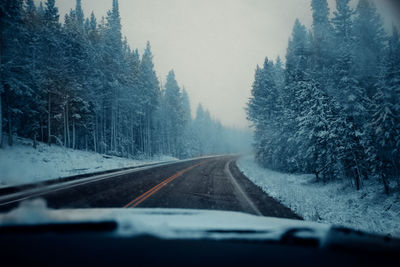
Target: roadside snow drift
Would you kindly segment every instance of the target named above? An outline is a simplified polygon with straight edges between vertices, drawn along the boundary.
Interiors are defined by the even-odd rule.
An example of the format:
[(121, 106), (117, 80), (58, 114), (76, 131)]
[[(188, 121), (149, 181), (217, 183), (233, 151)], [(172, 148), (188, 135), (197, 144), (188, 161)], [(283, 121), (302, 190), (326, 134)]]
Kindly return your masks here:
[(364, 187), (357, 192), (352, 185), (341, 182), (334, 182), (326, 184), (316, 183), (314, 175), (298, 175), (281, 173), (262, 168), (255, 162), (252, 156), (240, 157), (237, 163), (239, 169), (253, 182), (257, 185), (265, 192), (291, 209), (306, 220), (315, 221), (348, 227), (374, 233), (384, 234), (389, 234), (393, 236), (400, 237), (400, 197), (395, 195), (387, 196), (383, 193), (382, 185), (371, 181), (369, 185)]
[(146, 160), (134, 160), (125, 158), (106, 156), (97, 153), (70, 149), (54, 145), (50, 146), (39, 142), (36, 149), (33, 148), (31, 141), (18, 138), (13, 146), (0, 149), (0, 186), (8, 186), (36, 182), (70, 176), (80, 174), (133, 166), (162, 161), (176, 160), (175, 158), (162, 156)]

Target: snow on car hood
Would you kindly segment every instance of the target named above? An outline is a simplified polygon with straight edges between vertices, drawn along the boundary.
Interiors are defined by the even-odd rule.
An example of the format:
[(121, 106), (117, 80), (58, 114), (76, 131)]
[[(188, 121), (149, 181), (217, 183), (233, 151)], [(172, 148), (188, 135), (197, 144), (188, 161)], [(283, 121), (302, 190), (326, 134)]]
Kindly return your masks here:
[(280, 240), (282, 236), (294, 229), (297, 237), (321, 240), (326, 236), (331, 227), (327, 225), (313, 222), (257, 216), (239, 212), (207, 210), (180, 209), (146, 208), (125, 209), (121, 208), (69, 209), (56, 210), (47, 208), (45, 201), (41, 200), (22, 202), (21, 206), (7, 213), (0, 214), (0, 227), (24, 225), (43, 225), (64, 223), (99, 222), (116, 222), (117, 227), (113, 234), (124, 236), (150, 235), (155, 237), (169, 239), (233, 239), (256, 240)]

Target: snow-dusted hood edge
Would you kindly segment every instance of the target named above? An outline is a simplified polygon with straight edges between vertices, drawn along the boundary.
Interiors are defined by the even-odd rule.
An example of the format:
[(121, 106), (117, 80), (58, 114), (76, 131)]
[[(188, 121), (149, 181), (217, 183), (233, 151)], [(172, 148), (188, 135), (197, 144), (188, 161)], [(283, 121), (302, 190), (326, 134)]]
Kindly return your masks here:
[(19, 207), (7, 213), (0, 214), (0, 226), (21, 225), (39, 225), (67, 223), (94, 222), (116, 222), (117, 228), (112, 234), (128, 237), (132, 236), (147, 235), (167, 239), (234, 239), (257, 240), (280, 240), (284, 234), (291, 230), (296, 229), (296, 236), (303, 238), (312, 238), (321, 241), (326, 237), (331, 227), (327, 225), (313, 222), (257, 216), (239, 212), (207, 210), (179, 209), (147, 208), (124, 209), (120, 208), (94, 209), (66, 209), (58, 210), (48, 209), (42, 199), (26, 202)]

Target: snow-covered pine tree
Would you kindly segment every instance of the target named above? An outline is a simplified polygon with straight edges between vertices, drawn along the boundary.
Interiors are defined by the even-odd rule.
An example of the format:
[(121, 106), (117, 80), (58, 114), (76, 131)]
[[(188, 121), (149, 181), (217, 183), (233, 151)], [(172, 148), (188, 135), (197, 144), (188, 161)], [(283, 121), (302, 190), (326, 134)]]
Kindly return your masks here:
[(3, 32), (5, 27), (6, 22), (5, 19), (7, 15), (6, 12), (6, 1), (1, 1), (0, 4), (0, 148), (2, 148), (3, 144), (3, 110), (2, 106), (4, 89), (3, 88), (3, 72), (2, 68), (3, 68), (4, 40), (5, 37)]
[(278, 87), (282, 82), (282, 78), (279, 73), (281, 66), (276, 67), (272, 61), (270, 61), (266, 58), (262, 69), (257, 66), (254, 83), (252, 89), (252, 96), (249, 101), (247, 111), (248, 119), (252, 122), (255, 129), (255, 147), (258, 161), (266, 165), (272, 165), (277, 168), (279, 160), (277, 159), (279, 155), (277, 151), (282, 152), (281, 146), (284, 145), (278, 141), (280, 139), (279, 134), (281, 129), (279, 123), (282, 113), (282, 107), (280, 91)]
[(123, 49), (121, 29), (121, 22), (119, 10), (118, 0), (113, 0), (112, 6), (112, 10), (107, 13), (106, 23), (104, 31), (104, 57), (103, 59), (105, 64), (103, 67), (106, 79), (106, 90), (108, 93), (106, 112), (110, 115), (106, 117), (110, 126), (107, 133), (108, 145), (110, 152), (118, 154), (120, 134), (118, 130), (118, 126), (119, 112), (122, 82), (120, 75), (123, 69)]
[(285, 74), (284, 65), (280, 57), (278, 56), (275, 61), (275, 65), (274, 63), (275, 69), (275, 76), (276, 86), (278, 90), (280, 90), (284, 88), (285, 84)]
[(348, 0), (337, 0), (337, 9), (334, 13), (333, 22), (335, 33), (335, 42), (337, 46), (333, 73), (336, 86), (332, 90), (339, 107), (339, 112), (336, 116), (340, 126), (338, 130), (341, 144), (338, 148), (337, 153), (341, 159), (344, 170), (344, 174), (350, 179), (354, 179), (357, 189), (359, 189), (362, 176), (366, 176), (367, 170), (367, 157), (365, 153), (368, 149), (368, 135), (369, 131), (366, 127), (367, 100), (365, 98), (366, 94), (365, 89), (361, 87), (356, 77), (355, 64), (355, 47), (353, 17), (354, 11), (350, 8)]
[[(263, 71), (258, 65), (255, 72), (255, 78), (252, 86), (251, 97), (247, 105), (247, 118), (252, 124), (254, 128), (254, 138), (255, 142), (254, 146), (256, 153), (256, 158), (259, 163), (263, 164), (265, 160), (264, 156), (264, 152), (262, 147), (262, 143), (264, 124), (264, 116), (262, 108), (264, 105), (264, 95), (266, 95), (265, 89), (263, 86)], [(200, 117), (202, 110), (200, 105), (197, 112), (197, 117)]]
[(59, 16), (58, 9), (55, 5), (55, 0), (47, 0), (45, 3), (43, 18), (43, 26), (40, 32), (40, 60), (43, 65), (43, 72), (44, 74), (39, 82), (44, 91), (43, 96), (46, 100), (47, 110), (47, 141), (49, 145), (52, 143), (53, 132), (52, 131), (52, 122), (55, 115), (54, 112), (53, 101), (58, 100), (58, 91), (61, 87), (61, 79), (62, 75), (59, 69), (62, 63), (61, 62), (62, 56), (60, 36), (61, 32), (61, 26), (59, 22)]
[[(69, 14), (65, 16), (65, 20), (62, 33), (63, 45), (64, 64), (62, 65), (65, 69), (64, 74), (65, 72), (67, 78), (62, 97), (64, 98), (63, 104), (64, 132), (64, 146), (75, 148), (77, 144), (77, 136), (76, 135), (80, 133), (80, 129), (84, 123), (85, 115), (89, 113), (89, 108), (88, 97), (87, 78), (90, 67), (88, 64), (89, 62), (87, 58), (88, 52), (88, 45), (86, 37), (84, 34), (83, 23), (83, 12), (80, 6), (80, 1), (77, 1), (75, 10), (71, 10)], [(77, 17), (81, 13), (82, 18)]]
[(328, 90), (328, 86), (330, 82), (331, 75), (329, 70), (332, 63), (333, 55), (332, 51), (334, 47), (333, 40), (333, 29), (329, 18), (330, 12), (327, 0), (312, 0), (311, 4), (313, 13), (312, 36), (312, 41), (311, 45), (312, 53), (312, 63), (314, 75), (314, 79), (321, 84), (324, 90)]
[(190, 158), (192, 154), (191, 143), (192, 145), (192, 131), (190, 130), (192, 118), (191, 117), (191, 111), (190, 100), (187, 92), (185, 88), (183, 86), (182, 90), (181, 97), (182, 115), (181, 113), (182, 130), (182, 134), (180, 147), (181, 151), (180, 153), (182, 158)]
[(26, 75), (25, 82), (30, 89), (30, 95), (26, 100), (18, 99), (25, 103), (21, 106), (24, 117), (20, 119), (24, 121), (24, 125), (23, 129), (19, 129), (18, 134), (24, 136), (26, 136), (33, 139), (34, 147), (36, 146), (36, 140), (38, 137), (42, 141), (44, 141), (44, 135), (43, 131), (44, 127), (43, 122), (43, 114), (46, 114), (45, 103), (42, 97), (43, 92), (38, 82), (43, 74), (40, 62), (39, 51), (40, 53), (39, 32), (42, 25), (42, 20), (33, 0), (26, 0), (25, 5), (23, 19), (25, 30), (23, 41), (24, 43), (24, 50), (25, 66), (27, 70)]
[(182, 123), (183, 119), (182, 115), (183, 111), (181, 91), (176, 81), (174, 72), (172, 69), (167, 76), (165, 87), (165, 91), (166, 111), (168, 115), (166, 127), (167, 139), (169, 154), (179, 158), (181, 153), (180, 144), (180, 140), (184, 129)]
[(127, 129), (126, 136), (127, 142), (125, 146), (127, 146), (127, 150), (130, 155), (134, 155), (137, 151), (136, 144), (136, 133), (139, 126), (139, 121), (140, 117), (139, 111), (141, 107), (139, 99), (140, 99), (140, 92), (141, 87), (140, 78), (140, 58), (139, 54), (137, 50), (131, 52), (129, 48), (126, 52), (127, 68), (126, 78), (127, 80), (127, 87), (125, 92), (126, 96), (123, 100), (127, 114), (126, 115), (128, 120), (126, 125)]
[(282, 109), (281, 130), (278, 134), (281, 138), (280, 143), (285, 145), (283, 150), (279, 150), (283, 157), (280, 162), (284, 162), (284, 167), (290, 171), (301, 171), (304, 167), (304, 163), (301, 159), (298, 146), (302, 141), (295, 138), (298, 125), (297, 118), (301, 111), (301, 102), (299, 99), (299, 82), (309, 79), (310, 67), (311, 45), (306, 28), (297, 19), (293, 27), (292, 35), (289, 41), (286, 58), (285, 81), (286, 81), (285, 86), (281, 91), (282, 104), (284, 108)]
[(81, 0), (76, 0), (75, 13), (77, 24), (77, 26), (83, 29), (84, 25), (84, 12), (83, 12)]
[(398, 185), (400, 185), (398, 178), (400, 174), (398, 162), (400, 161), (400, 109), (399, 105), (400, 97), (400, 43), (398, 30), (393, 26), (393, 33), (390, 39), (388, 52), (385, 58), (385, 64), (384, 73), (382, 80), (379, 84), (377, 92), (373, 99), (373, 105), (372, 109), (374, 113), (372, 124), (373, 129), (375, 129), (375, 139), (378, 164), (377, 168), (378, 174), (381, 178), (387, 195), (390, 189), (388, 184), (390, 179), (397, 180)]
[[(332, 22), (334, 29), (334, 42), (336, 46), (335, 53), (335, 60), (333, 73), (334, 75), (334, 81), (336, 85), (341, 79), (343, 75), (341, 74), (346, 74), (349, 72), (350, 68), (354, 68), (354, 55), (355, 51), (354, 28), (353, 20), (354, 12), (351, 8), (349, 4), (351, 0), (336, 0), (336, 10), (333, 14)], [(334, 89), (334, 95), (341, 93)]]
[(0, 18), (1, 34), (1, 50), (0, 54), (1, 60), (1, 81), (2, 85), (0, 90), (2, 91), (0, 94), (4, 94), (4, 98), (0, 96), (3, 106), (3, 111), (5, 114), (5, 122), (8, 134), (8, 144), (13, 145), (14, 124), (14, 120), (22, 113), (17, 104), (17, 99), (19, 95), (24, 95), (28, 91), (24, 83), (23, 70), (24, 63), (23, 52), (23, 46), (22, 39), (24, 30), (23, 25), (23, 0), (18, 0), (14, 1), (8, 0), (2, 4), (2, 14), (5, 15)]
[(301, 56), (309, 55), (310, 51), (309, 50), (309, 45), (307, 35), (307, 30), (305, 26), (297, 19), (294, 24), (291, 36), (289, 40), (288, 47), (286, 53), (286, 57), (285, 76), (286, 84), (290, 84), (292, 81), (297, 79), (298, 73), (297, 75), (298, 66)]
[(324, 90), (320, 86), (319, 84), (312, 80), (307, 80), (303, 81), (299, 81), (297, 86), (298, 98), (301, 102), (301, 108), (296, 120), (298, 125), (295, 137), (298, 143), (298, 152), (297, 159), (300, 159), (303, 164), (302, 171), (315, 173), (317, 182), (321, 176), (325, 181), (333, 178), (334, 170), (337, 159), (334, 152), (336, 142), (335, 125), (332, 101)]
[(143, 153), (151, 155), (156, 148), (152, 141), (154, 140), (156, 134), (154, 124), (154, 116), (158, 103), (160, 92), (159, 80), (154, 69), (153, 56), (151, 50), (151, 45), (148, 41), (141, 61), (140, 68), (141, 98), (140, 100), (141, 106), (141, 120), (140, 124), (141, 134), (140, 142), (142, 149)]
[(354, 24), (354, 33), (356, 45), (355, 50), (355, 55), (357, 59), (355, 67), (357, 71), (357, 78), (359, 81), (361, 86), (367, 90), (368, 96), (371, 98), (376, 92), (376, 85), (379, 80), (382, 66), (382, 60), (384, 57), (386, 33), (385, 33), (382, 20), (373, 2), (369, 0), (359, 0), (356, 10), (356, 14)]

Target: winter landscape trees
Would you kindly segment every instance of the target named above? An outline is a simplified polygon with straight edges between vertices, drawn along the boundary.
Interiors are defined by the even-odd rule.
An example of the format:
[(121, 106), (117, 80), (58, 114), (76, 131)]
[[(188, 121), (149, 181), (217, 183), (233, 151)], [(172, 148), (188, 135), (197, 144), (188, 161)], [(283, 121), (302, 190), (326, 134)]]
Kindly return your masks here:
[[(351, 179), (358, 190), (366, 179), (379, 179), (384, 186), (385, 191), (389, 193), (391, 185), (400, 185), (399, 174), (400, 151), (399, 147), (400, 111), (399, 105), (400, 101), (400, 45), (398, 31), (394, 26), (391, 33), (385, 31), (382, 20), (371, 0), (360, 0), (354, 10), (350, 7), (350, 0), (336, 0), (336, 8), (331, 17), (327, 0), (312, 0), (313, 20), (312, 28), (308, 30), (297, 19), (288, 45), (286, 59), (286, 67), (282, 69), (280, 60), (274, 62), (266, 58), (263, 68), (257, 67), (251, 97), (248, 104), (248, 118), (255, 126), (255, 141), (256, 157), (259, 163), (267, 167), (282, 171), (314, 173), (317, 180), (321, 179), (325, 181), (343, 178)], [(282, 83), (282, 72), (285, 78)]]
[[(66, 14), (61, 23), (55, 0), (46, 0), (37, 7), (33, 0), (5, 0), (0, 3), (0, 23), (1, 33), (0, 62), (1, 69), (0, 84), (0, 137), (7, 136), (8, 144), (12, 146), (13, 136), (17, 135), (51, 144), (56, 143), (70, 148), (91, 150), (101, 153), (109, 153), (121, 156), (148, 157), (158, 154), (166, 154), (181, 158), (216, 153), (230, 152), (233, 148), (229, 145), (239, 142), (231, 140), (242, 137), (240, 131), (224, 128), (205, 111), (201, 112), (196, 119), (192, 119), (189, 99), (185, 90), (179, 87), (173, 71), (169, 72), (165, 86), (162, 87), (155, 71), (150, 43), (148, 43), (142, 56), (137, 49), (131, 49), (126, 39), (122, 37), (118, 0), (112, 0), (112, 8), (107, 15), (99, 20), (92, 14), (88, 17), (84, 16), (81, 0), (76, 0), (76, 7)], [(207, 137), (208, 146), (199, 143)]]

